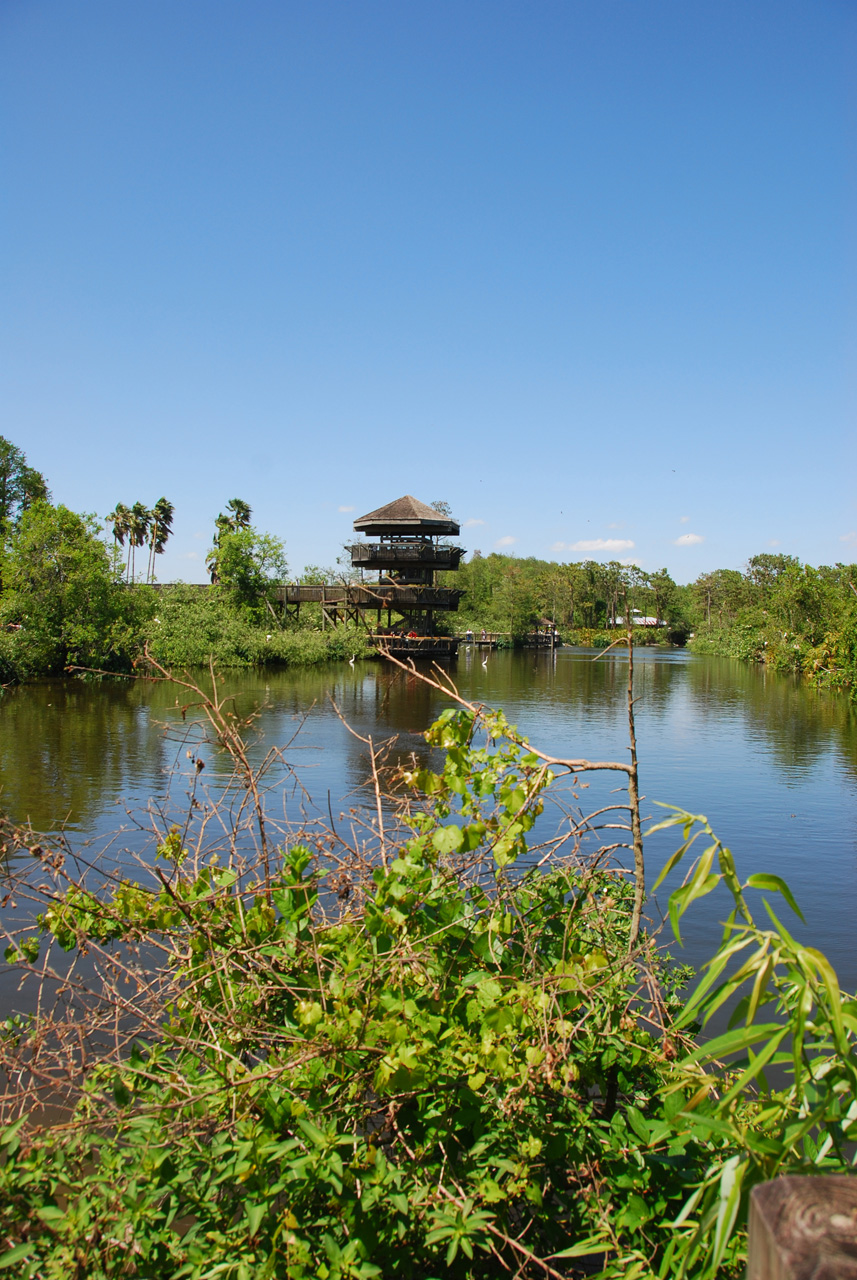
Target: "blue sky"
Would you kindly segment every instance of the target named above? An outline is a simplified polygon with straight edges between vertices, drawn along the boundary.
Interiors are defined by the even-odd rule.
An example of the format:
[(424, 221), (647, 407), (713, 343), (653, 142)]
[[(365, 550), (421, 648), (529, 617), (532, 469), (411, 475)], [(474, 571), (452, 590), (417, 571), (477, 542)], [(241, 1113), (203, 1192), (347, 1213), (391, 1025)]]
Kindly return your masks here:
[(739, 567), (754, 552), (780, 548), (812, 563), (857, 560), (855, 299), (857, 8), (848, 0), (515, 0), (300, 0), (147, 0), (143, 5), (101, 0), (5, 0), (0, 9), (0, 109), (2, 116), (0, 427), (49, 478), (56, 501), (104, 516), (117, 501), (172, 499), (177, 530), (159, 569), (162, 579), (202, 580), (214, 516), (233, 495), (250, 502), (258, 526), (285, 538), (291, 568), (333, 561), (354, 517), (404, 493), (451, 502), (467, 547), (569, 559), (627, 558), (687, 581), (710, 567)]

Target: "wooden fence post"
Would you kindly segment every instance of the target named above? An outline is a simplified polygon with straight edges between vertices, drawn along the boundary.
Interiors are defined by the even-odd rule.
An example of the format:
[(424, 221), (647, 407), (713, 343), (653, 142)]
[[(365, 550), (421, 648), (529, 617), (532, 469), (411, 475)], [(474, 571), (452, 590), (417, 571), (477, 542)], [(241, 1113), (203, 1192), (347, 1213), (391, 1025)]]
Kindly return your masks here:
[(784, 1177), (754, 1187), (750, 1197), (747, 1280), (857, 1280), (857, 1176), (820, 1175), (808, 1177)]

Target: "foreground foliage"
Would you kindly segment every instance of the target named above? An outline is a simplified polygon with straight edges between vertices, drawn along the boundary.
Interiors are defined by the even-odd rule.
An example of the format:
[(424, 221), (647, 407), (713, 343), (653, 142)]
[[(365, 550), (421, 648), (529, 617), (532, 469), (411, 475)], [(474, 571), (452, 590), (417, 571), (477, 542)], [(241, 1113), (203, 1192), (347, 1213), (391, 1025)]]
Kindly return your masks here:
[[(598, 854), (585, 858), (578, 838), (594, 821), (572, 822), (568, 854), (559, 843), (543, 868), (529, 849), (536, 820), (558, 782), (547, 763), (497, 713), (446, 711), (425, 736), (437, 759), (399, 771), (396, 816), (379, 808), (368, 862), (340, 844), (333, 829), (271, 849), (258, 789), (235, 725), (220, 717), (220, 740), (236, 760), (236, 789), (225, 810), (248, 814), (263, 856), (253, 869), (233, 841), (225, 859), (175, 825), (160, 840), (152, 882), (69, 880), (64, 858), (39, 845), (34, 853), (60, 890), (46, 894), (39, 926), (11, 943), (6, 959), (37, 971), (47, 941), (95, 964), (103, 979), (85, 1009), (88, 1034), (101, 1044), (96, 1063), (83, 1072), (74, 1017), (7, 1023), (1, 1067), (32, 1103), (32, 1079), (57, 1090), (61, 1075), (85, 1074), (72, 1121), (41, 1133), (16, 1120), (4, 1129), (0, 1221), (7, 1248), (0, 1265), (27, 1277), (323, 1277), (404, 1277), (571, 1276), (581, 1264), (607, 1278), (737, 1275), (742, 1267), (748, 1190), (756, 1181), (787, 1171), (844, 1170), (857, 1137), (857, 1005), (843, 996), (824, 957), (794, 940), (765, 901), (770, 927), (758, 926), (747, 903), (750, 890), (779, 895), (796, 911), (786, 885), (771, 875), (739, 882), (731, 856), (701, 819), (676, 811), (661, 825), (683, 827), (683, 841), (666, 872), (706, 844), (670, 901), (674, 931), (694, 900), (720, 886), (734, 901), (721, 947), (683, 1008), (675, 991), (681, 979), (649, 938), (628, 953), (632, 886)], [(734, 1007), (730, 1031), (706, 1042), (695, 1035), (729, 1001)], [(50, 1037), (65, 1046), (50, 1074)], [(164, 959), (153, 979), (152, 954)]]

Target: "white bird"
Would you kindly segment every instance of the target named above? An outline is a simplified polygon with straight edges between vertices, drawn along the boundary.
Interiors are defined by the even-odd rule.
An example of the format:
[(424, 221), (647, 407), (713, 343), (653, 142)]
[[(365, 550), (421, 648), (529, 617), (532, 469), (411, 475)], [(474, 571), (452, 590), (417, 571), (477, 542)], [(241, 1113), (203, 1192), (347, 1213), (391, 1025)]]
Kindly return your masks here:
[(487, 669), (488, 661), (488, 657), (487, 652), (485, 656), (482, 660), (481, 664), (484, 669)]
[(354, 667), (355, 661), (355, 657), (353, 654), (349, 661), (349, 666)]
[(153, 621), (157, 624), (161, 626), (161, 621), (158, 617), (154, 617)]
[(266, 642), (270, 642), (272, 638), (272, 634), (268, 633), (266, 636)]

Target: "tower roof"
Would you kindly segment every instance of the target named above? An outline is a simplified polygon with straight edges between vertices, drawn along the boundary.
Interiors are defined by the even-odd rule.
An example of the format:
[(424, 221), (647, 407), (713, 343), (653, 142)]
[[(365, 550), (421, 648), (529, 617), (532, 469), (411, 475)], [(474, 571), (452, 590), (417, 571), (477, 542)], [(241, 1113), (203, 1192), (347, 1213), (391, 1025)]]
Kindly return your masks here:
[(459, 535), (459, 524), (455, 521), (409, 495), (406, 495), (353, 521), (355, 531), (371, 535), (396, 534)]

